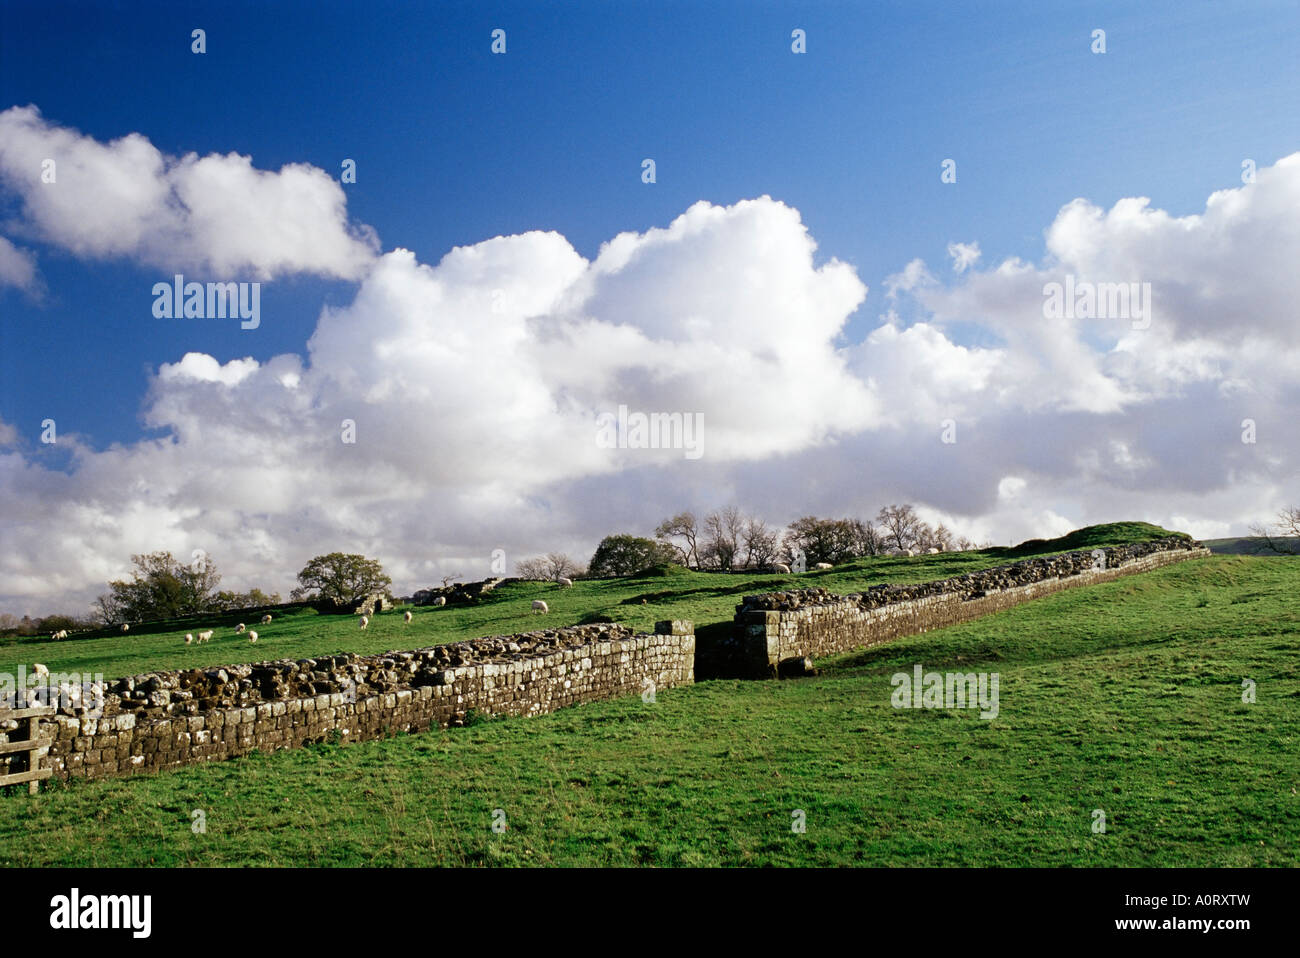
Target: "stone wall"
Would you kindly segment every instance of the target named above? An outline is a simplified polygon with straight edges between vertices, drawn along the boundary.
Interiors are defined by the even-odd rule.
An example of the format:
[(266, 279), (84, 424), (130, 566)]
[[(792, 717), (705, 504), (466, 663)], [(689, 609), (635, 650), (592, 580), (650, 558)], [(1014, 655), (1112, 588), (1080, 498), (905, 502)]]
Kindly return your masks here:
[[(914, 584), (874, 586), (861, 593), (837, 596), (818, 588), (746, 596), (733, 621), (701, 629), (698, 659), (695, 629), (689, 621), (659, 621), (654, 634), (638, 634), (616, 624), (581, 625), (368, 656), (350, 654), (138, 675), (95, 687), (96, 701), (62, 702), (42, 734), (52, 740), (44, 763), (60, 778), (119, 776), (328, 741), (357, 741), (464, 724), (472, 711), (487, 716), (529, 716), (587, 702), (644, 692), (649, 680), (657, 690), (690, 683), (699, 677), (764, 677), (793, 672), (792, 663), (874, 645), (888, 640), (974, 619), (1066, 588), (1102, 582), (1210, 553), (1193, 540), (1175, 539), (1043, 557), (942, 580)], [(0, 752), (0, 774), (19, 759)], [(12, 722), (0, 724), (0, 744), (7, 743)]]
[(648, 680), (659, 690), (693, 682), (695, 639), (690, 621), (658, 622), (654, 634), (638, 634), (618, 625), (582, 626), (496, 637), (365, 657), (347, 654), (309, 660), (268, 662), (215, 669), (152, 673), (113, 682), (95, 709), (61, 707), (43, 734), (54, 737), (45, 762), (58, 778), (119, 776), (328, 741), (350, 742), (464, 724), (470, 711), (487, 716), (534, 716), (567, 706), (644, 692)]
[(899, 637), (972, 620), (1066, 588), (1098, 583), (1211, 553), (1199, 543), (1185, 538), (1170, 538), (1151, 542), (1041, 557), (946, 579), (914, 584), (874, 586), (864, 592), (838, 596), (819, 588), (745, 596), (729, 632), (702, 634), (697, 669), (699, 677), (770, 677), (787, 670), (780, 665), (872, 646)]

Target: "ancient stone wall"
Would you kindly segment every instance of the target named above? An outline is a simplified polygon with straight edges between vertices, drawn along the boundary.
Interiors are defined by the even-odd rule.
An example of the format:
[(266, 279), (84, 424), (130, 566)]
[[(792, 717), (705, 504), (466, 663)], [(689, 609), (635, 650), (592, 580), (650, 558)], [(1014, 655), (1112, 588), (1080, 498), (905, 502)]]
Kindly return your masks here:
[[(464, 724), (472, 711), (487, 716), (534, 716), (567, 706), (689, 684), (699, 677), (765, 677), (789, 671), (790, 663), (879, 644), (890, 639), (971, 620), (1070, 587), (1099, 583), (1210, 553), (1196, 541), (1174, 538), (1155, 542), (1043, 557), (927, 583), (874, 586), (863, 592), (838, 596), (817, 588), (746, 596), (732, 623), (702, 628), (699, 644), (691, 621), (660, 621), (654, 634), (638, 634), (616, 624), (581, 625), (368, 656), (351, 654), (139, 675), (95, 687), (95, 699), (61, 703), (42, 734), (52, 740), (44, 763), (60, 778), (126, 775), (326, 741), (348, 742)], [(0, 751), (0, 774), (17, 759)], [(0, 724), (0, 746), (13, 730)]]
[(863, 592), (837, 596), (821, 588), (745, 596), (730, 632), (702, 634), (697, 669), (699, 677), (768, 677), (781, 673), (781, 662), (820, 657), (867, 647), (896, 638), (968, 621), (1067, 588), (1098, 583), (1211, 553), (1198, 543), (1180, 538), (1036, 558), (947, 579), (914, 584), (874, 586)]
[(693, 682), (695, 639), (690, 621), (659, 622), (654, 634), (638, 634), (618, 625), (583, 626), (495, 637), (373, 656), (340, 655), (310, 660), (269, 662), (215, 669), (152, 673), (112, 682), (102, 702), (91, 708), (62, 707), (46, 724), (53, 737), (45, 763), (59, 778), (125, 775), (328, 741), (351, 742), (463, 724), (471, 711), (486, 716), (540, 715), (567, 706), (645, 692), (651, 682), (657, 690)]

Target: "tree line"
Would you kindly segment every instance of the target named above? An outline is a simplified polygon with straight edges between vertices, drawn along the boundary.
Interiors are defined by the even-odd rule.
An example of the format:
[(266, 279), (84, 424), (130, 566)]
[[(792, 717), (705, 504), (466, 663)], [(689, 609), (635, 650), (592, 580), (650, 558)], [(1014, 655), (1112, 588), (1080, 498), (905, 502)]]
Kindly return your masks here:
[[(942, 524), (933, 527), (921, 520), (912, 504), (892, 504), (881, 508), (873, 519), (800, 517), (781, 529), (732, 505), (700, 517), (688, 510), (665, 519), (656, 526), (652, 538), (623, 533), (604, 537), (585, 568), (563, 553), (554, 552), (516, 562), (516, 576), (527, 579), (552, 580), (583, 575), (598, 578), (630, 575), (671, 562), (695, 569), (724, 572), (769, 567), (775, 562), (840, 563), (851, 559), (908, 550), (960, 551), (991, 546), (956, 536)], [(281, 604), (281, 595), (256, 589), (241, 593), (217, 589), (221, 577), (210, 557), (185, 564), (166, 551), (131, 556), (134, 569), (129, 579), (110, 581), (109, 591), (97, 599), (94, 611), (98, 622), (62, 615), (34, 618), (0, 614), (0, 633), (28, 635), (114, 623), (165, 619)], [(388, 594), (392, 582), (379, 561), (360, 555), (335, 552), (314, 557), (298, 574), (299, 587), (290, 592), (291, 600), (320, 599), (343, 605), (377, 592)], [(1300, 551), (1300, 507), (1284, 509), (1273, 524), (1252, 526), (1251, 531), (1264, 542), (1261, 550), (1285, 554)]]
[(725, 572), (770, 567), (774, 562), (839, 563), (855, 558), (887, 554), (893, 551), (964, 550), (978, 547), (969, 538), (957, 537), (942, 524), (932, 526), (922, 521), (911, 504), (891, 504), (880, 509), (874, 519), (801, 517), (783, 528), (770, 526), (764, 519), (731, 506), (704, 514), (702, 518), (687, 510), (664, 520), (654, 529), (653, 538), (622, 534), (604, 537), (585, 569), (564, 553), (551, 553), (516, 563), (516, 574), (523, 578), (548, 580), (584, 574), (594, 578), (629, 575), (669, 561), (694, 569)]
[[(213, 560), (207, 556), (190, 563), (179, 561), (169, 551), (131, 556), (134, 568), (130, 578), (109, 582), (109, 591), (96, 600), (95, 614), (102, 624), (170, 619), (197, 614), (209, 614), (278, 605), (283, 601), (279, 593), (268, 594), (256, 588), (244, 593), (217, 589), (221, 577)], [(361, 555), (336, 552), (312, 558), (298, 574), (299, 586), (290, 593), (291, 600), (328, 600), (340, 605), (357, 601), (375, 592), (387, 593), (392, 583), (380, 562)]]

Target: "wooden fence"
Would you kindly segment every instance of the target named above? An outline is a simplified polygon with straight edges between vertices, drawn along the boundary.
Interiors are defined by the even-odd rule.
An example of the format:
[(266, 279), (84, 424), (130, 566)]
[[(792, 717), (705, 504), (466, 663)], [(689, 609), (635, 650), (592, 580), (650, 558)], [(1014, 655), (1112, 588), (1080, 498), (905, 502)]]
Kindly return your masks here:
[[(0, 735), (7, 737), (8, 741), (0, 741), (0, 755), (25, 754), (26, 769), (0, 774), (0, 787), (27, 782), (30, 794), (36, 794), (39, 789), (39, 782), (51, 776), (53, 770), (41, 767), (42, 759), (46, 757), (51, 743), (50, 739), (41, 737), (41, 719), (55, 715), (55, 709), (46, 705), (18, 709), (0, 708)], [(18, 729), (2, 731), (11, 722), (17, 722)]]

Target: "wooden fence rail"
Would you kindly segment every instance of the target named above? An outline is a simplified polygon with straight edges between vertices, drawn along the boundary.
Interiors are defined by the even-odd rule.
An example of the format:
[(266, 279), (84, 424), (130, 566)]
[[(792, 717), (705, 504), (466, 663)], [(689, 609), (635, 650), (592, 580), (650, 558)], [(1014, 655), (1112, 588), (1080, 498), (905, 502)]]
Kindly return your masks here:
[[(30, 794), (37, 794), (40, 780), (48, 778), (53, 774), (51, 769), (41, 767), (42, 761), (48, 754), (51, 740), (41, 736), (41, 719), (55, 715), (55, 709), (51, 707), (38, 706), (18, 709), (0, 708), (0, 735), (9, 740), (0, 742), (0, 756), (12, 754), (25, 754), (26, 769), (0, 774), (0, 787), (27, 782)], [(7, 723), (18, 723), (18, 729), (7, 730)]]

